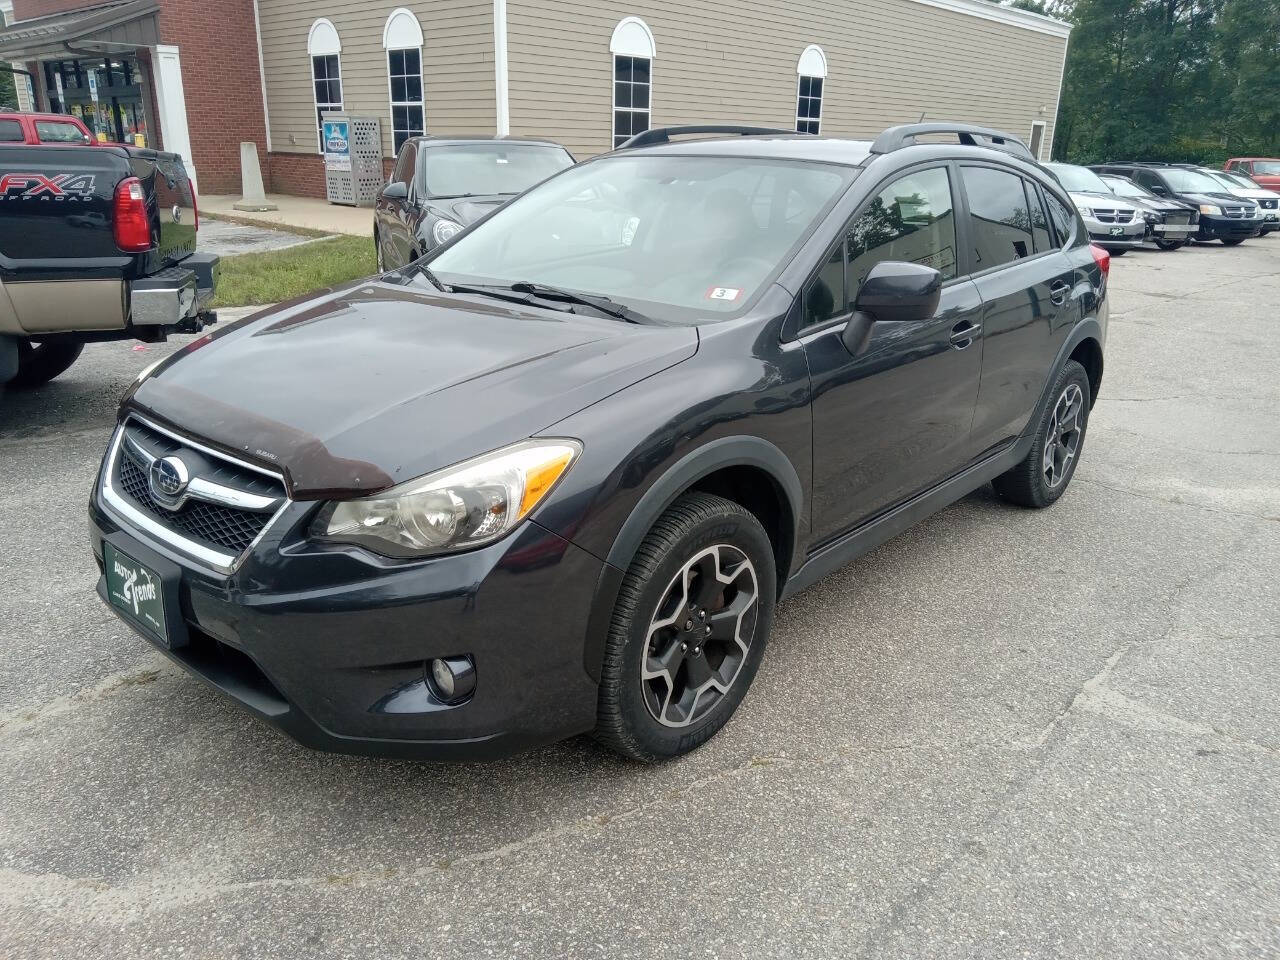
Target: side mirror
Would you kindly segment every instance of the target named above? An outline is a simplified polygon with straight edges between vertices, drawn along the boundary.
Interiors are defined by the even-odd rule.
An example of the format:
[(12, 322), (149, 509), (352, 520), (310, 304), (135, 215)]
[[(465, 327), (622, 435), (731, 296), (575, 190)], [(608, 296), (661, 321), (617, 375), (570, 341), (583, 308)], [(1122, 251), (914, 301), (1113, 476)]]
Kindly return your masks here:
[(388, 200), (403, 200), (408, 198), (408, 190), (407, 185), (403, 182), (391, 182), (382, 188), (381, 197)]
[(887, 322), (921, 321), (932, 317), (937, 311), (941, 296), (942, 276), (938, 269), (907, 262), (885, 261), (873, 267), (861, 285), (854, 307), (856, 312), (868, 314), (876, 321)]

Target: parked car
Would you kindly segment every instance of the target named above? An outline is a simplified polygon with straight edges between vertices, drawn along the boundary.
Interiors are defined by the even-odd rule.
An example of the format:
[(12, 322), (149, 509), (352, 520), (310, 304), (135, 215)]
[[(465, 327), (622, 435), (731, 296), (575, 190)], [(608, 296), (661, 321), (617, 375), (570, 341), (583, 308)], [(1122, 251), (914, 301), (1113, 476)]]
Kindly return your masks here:
[(1086, 224), (1091, 240), (1115, 255), (1122, 255), (1129, 249), (1140, 247), (1148, 232), (1147, 224), (1138, 205), (1115, 195), (1097, 175), (1087, 167), (1058, 163), (1047, 163), (1046, 167), (1067, 191)]
[(97, 141), (82, 121), (72, 115), (18, 112), (8, 113), (0, 112), (0, 145), (25, 144), (31, 145), (48, 144), (97, 145)]
[(1147, 239), (1154, 242), (1160, 249), (1173, 250), (1186, 245), (1197, 230), (1199, 214), (1197, 209), (1188, 204), (1159, 197), (1139, 185), (1129, 178), (1116, 175), (1102, 175), (1101, 179), (1112, 192), (1139, 207), (1147, 224)]
[[(145, 639), (249, 709), (313, 747), (391, 757), (490, 757), (588, 731), (624, 755), (646, 762), (685, 753), (709, 739), (737, 708), (763, 657), (776, 603), (988, 481), (1011, 504), (1045, 508), (1062, 497), (1077, 466), (1103, 371), (1109, 254), (1094, 245), (1066, 193), (1017, 140), (986, 129), (929, 122), (890, 129), (873, 142), (794, 134), (682, 140), (726, 127), (654, 129), (542, 183), (404, 269), (294, 302), (203, 337), (155, 368), (126, 394), (89, 507), (101, 598)], [(921, 142), (949, 132), (961, 143)]]
[(559, 144), (545, 140), (504, 137), (442, 137), (411, 137), (402, 145), (389, 181), (376, 201), (374, 239), (380, 271), (398, 268), (423, 255), (534, 184), (575, 163), (572, 155)]
[(1151, 163), (1110, 162), (1092, 167), (1095, 172), (1125, 176), (1162, 198), (1176, 200), (1194, 205), (1199, 213), (1198, 229), (1194, 239), (1201, 241), (1221, 240), (1224, 245), (1233, 246), (1259, 234), (1263, 222), (1260, 208), (1251, 200), (1235, 197), (1220, 183), (1206, 174), (1177, 165)]
[(1201, 167), (1196, 168), (1224, 185), (1224, 188), (1233, 196), (1252, 200), (1260, 207), (1263, 219), (1261, 230), (1263, 234), (1280, 230), (1280, 195), (1262, 187), (1248, 177), (1241, 174)]
[(161, 342), (172, 331), (195, 332), (217, 319), (207, 306), (216, 288), (219, 258), (196, 252), (198, 221), (196, 194), (179, 155), (138, 148), (105, 145), (91, 151), (75, 145), (0, 145), (0, 384), (35, 386), (53, 379), (74, 364), (86, 342), (119, 339)]
[(1280, 192), (1280, 158), (1234, 158), (1228, 160), (1224, 166), (1224, 170), (1243, 174), (1249, 177), (1261, 186), (1272, 191)]

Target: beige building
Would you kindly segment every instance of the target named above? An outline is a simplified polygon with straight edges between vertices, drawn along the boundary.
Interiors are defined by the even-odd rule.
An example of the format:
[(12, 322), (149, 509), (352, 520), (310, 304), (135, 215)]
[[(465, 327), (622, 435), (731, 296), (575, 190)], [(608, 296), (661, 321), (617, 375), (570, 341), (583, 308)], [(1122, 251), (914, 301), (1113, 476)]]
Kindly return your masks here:
[(1026, 139), (1042, 158), (1050, 154), (1070, 25), (984, 0), (786, 0), (690, 2), (686, 0), (401, 0), (256, 0), (269, 178), (275, 191), (324, 195), (318, 116), (330, 109), (380, 117), (387, 158), (408, 135), (482, 133), (546, 136), (560, 141), (580, 158), (594, 155), (646, 127), (689, 123), (740, 122), (826, 134), (869, 137), (894, 124), (921, 119), (969, 121), (1001, 128)]

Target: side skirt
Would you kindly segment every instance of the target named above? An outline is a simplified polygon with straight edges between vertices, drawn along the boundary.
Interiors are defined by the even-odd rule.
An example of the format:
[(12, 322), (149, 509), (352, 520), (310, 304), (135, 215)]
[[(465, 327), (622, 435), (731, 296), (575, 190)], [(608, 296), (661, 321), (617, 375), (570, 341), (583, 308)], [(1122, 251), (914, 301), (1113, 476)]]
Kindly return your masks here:
[(804, 590), (820, 579), (965, 496), (1024, 460), (1030, 448), (1032, 436), (1025, 436), (1003, 449), (976, 463), (934, 487), (904, 502), (884, 515), (869, 521), (811, 555), (788, 581), (783, 597), (790, 597)]

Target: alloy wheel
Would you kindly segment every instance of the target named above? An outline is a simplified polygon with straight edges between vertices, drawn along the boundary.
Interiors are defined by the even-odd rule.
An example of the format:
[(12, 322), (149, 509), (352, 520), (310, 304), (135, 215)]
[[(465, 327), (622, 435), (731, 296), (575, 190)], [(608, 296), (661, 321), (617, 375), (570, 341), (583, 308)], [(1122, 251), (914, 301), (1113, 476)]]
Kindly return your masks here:
[(1071, 383), (1065, 389), (1055, 405), (1046, 433), (1043, 454), (1043, 469), (1046, 485), (1051, 489), (1058, 487), (1068, 474), (1078, 451), (1082, 435), (1084, 405), (1082, 391), (1078, 383)]
[(645, 703), (652, 717), (668, 727), (685, 727), (703, 718), (728, 692), (746, 660), (755, 631), (760, 599), (757, 572), (745, 553), (729, 544), (718, 544), (702, 550), (684, 564), (663, 593), (649, 627), (642, 653), (641, 680)]

